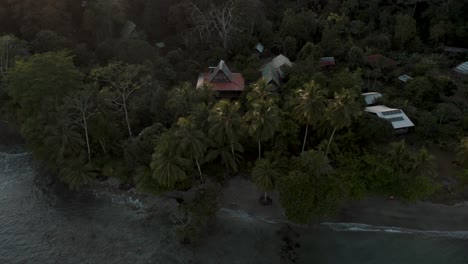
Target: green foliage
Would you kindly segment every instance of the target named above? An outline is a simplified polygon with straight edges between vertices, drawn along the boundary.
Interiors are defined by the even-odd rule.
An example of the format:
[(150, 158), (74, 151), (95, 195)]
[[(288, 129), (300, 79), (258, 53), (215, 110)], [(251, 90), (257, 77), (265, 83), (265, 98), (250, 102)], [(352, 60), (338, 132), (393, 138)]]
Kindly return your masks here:
[(26, 42), (21, 40), (14, 36), (10, 35), (5, 35), (0, 37), (0, 79), (6, 74), (7, 70), (15, 65), (16, 59), (23, 57), (27, 54)]
[(185, 216), (176, 227), (176, 233), (180, 242), (184, 244), (195, 244), (200, 240), (208, 229), (208, 227), (212, 224), (216, 214), (219, 209), (219, 200), (220, 192), (214, 187), (206, 189), (200, 189), (192, 202), (182, 208), (182, 211)]
[(413, 201), (419, 199), (426, 198), (436, 190), (437, 186), (434, 181), (436, 173), (433, 157), (423, 148), (416, 152), (409, 150), (404, 141), (392, 143), (390, 149), (384, 153), (366, 153), (360, 156), (355, 156), (350, 153), (337, 156), (338, 166), (338, 173), (343, 176), (350, 187), (350, 195), (354, 198), (361, 198), (367, 193), (373, 193), (398, 196), (407, 200)]
[(339, 129), (337, 130), (350, 126), (355, 118), (359, 117), (362, 113), (361, 107), (357, 101), (357, 97), (355, 93), (351, 90), (347, 90), (343, 89), (338, 93), (336, 93), (334, 98), (329, 104), (326, 111), (327, 113), (327, 117), (332, 127)]
[(302, 150), (303, 152), (305, 149), (306, 141), (308, 136), (308, 132), (309, 126), (316, 125), (322, 121), (326, 111), (326, 102), (325, 91), (318, 84), (313, 81), (304, 85), (303, 88), (297, 90), (293, 99), (293, 106), (294, 104), (293, 113), (294, 117), (298, 120), (301, 125), (306, 125), (306, 130), (305, 132)]
[(71, 161), (70, 164), (65, 165), (60, 168), (59, 175), (60, 180), (66, 183), (71, 189), (76, 190), (83, 186), (90, 184), (94, 181), (98, 174), (98, 170), (88, 163), (89, 164), (84, 164), (79, 161)]
[(16, 67), (9, 72), (7, 80), (8, 86), (8, 94), (17, 106), (17, 112), (19, 120), (25, 120), (26, 118), (33, 117), (38, 114), (56, 111), (62, 100), (70, 91), (77, 90), (81, 83), (82, 74), (77, 70), (73, 64), (72, 59), (66, 52), (51, 52), (38, 55), (34, 55), (26, 61), (24, 60), (18, 61)]
[(362, 66), (364, 62), (364, 53), (362, 49), (356, 46), (352, 46), (348, 52), (348, 60), (352, 68), (362, 67)]
[(327, 158), (321, 153), (312, 151), (307, 151), (299, 157), (293, 159), (292, 166), (288, 175), (280, 178), (278, 185), (281, 205), (285, 208), (286, 214), (289, 219), (298, 223), (306, 224), (317, 218), (331, 214), (338, 208), (342, 196), (341, 183), (337, 177), (333, 177), (332, 170)]
[(275, 101), (275, 98), (269, 90), (267, 85), (264, 79), (262, 79), (254, 85), (252, 91), (247, 96), (249, 105), (249, 109), (245, 116), (245, 120), (248, 125), (249, 134), (258, 142), (259, 150), (259, 159), (261, 156), (261, 143), (270, 139), (273, 138), (279, 127), (281, 119), (280, 114), (280, 110)]
[(182, 154), (177, 146), (178, 142), (176, 136), (173, 131), (166, 131), (160, 138), (154, 152), (150, 165), (152, 173), (152, 177), (157, 180), (160, 185), (169, 188), (174, 188), (178, 182), (180, 182), (188, 178), (186, 171), (191, 167), (192, 162), (182, 156)]
[(111, 106), (124, 113), (124, 118), (127, 128), (129, 137), (132, 137), (133, 133), (128, 108), (132, 96), (141, 89), (147, 88), (151, 81), (151, 77), (149, 73), (149, 69), (142, 65), (131, 65), (120, 62), (112, 62), (106, 66), (93, 69), (91, 73), (91, 77), (94, 78), (98, 85), (102, 84), (106, 85), (102, 89), (101, 94), (106, 97), (106, 101), (110, 102)]
[(228, 144), (231, 145), (239, 142), (241, 129), (243, 125), (243, 121), (240, 112), (240, 106), (239, 102), (232, 102), (225, 99), (220, 101), (214, 105), (210, 112), (208, 119), (210, 126), (208, 133), (210, 137), (214, 139), (215, 143), (218, 145)]
[(321, 47), (310, 42), (307, 42), (298, 53), (297, 58), (298, 60), (307, 61), (311, 61), (314, 63), (318, 63), (318, 61), (322, 56), (322, 52)]
[(298, 47), (298, 46), (297, 42), (295, 38), (290, 36), (288, 36), (283, 40), (282, 45), (282, 52), (288, 57), (292, 59), (295, 59), (295, 55), (297, 51)]
[(437, 85), (435, 81), (428, 77), (415, 77), (412, 81), (408, 83), (405, 88), (404, 93), (405, 98), (410, 99), (415, 106), (424, 109), (429, 110), (433, 109), (435, 104), (441, 102), (440, 94), (441, 90)]
[(266, 192), (273, 190), (275, 186), (275, 183), (281, 175), (278, 170), (275, 163), (268, 159), (264, 158), (265, 159), (260, 159), (256, 161), (255, 166), (252, 171), (252, 176), (253, 180), (260, 188)]
[(37, 53), (51, 52), (51, 51), (55, 52), (59, 51), (72, 49), (72, 45), (71, 41), (53, 31), (49, 30), (42, 30), (37, 33), (34, 39), (31, 43), (31, 47), (34, 52)]
[(415, 19), (410, 16), (406, 15), (397, 15), (396, 18), (395, 32), (394, 37), (400, 48), (403, 49), (410, 41), (418, 37), (417, 33), (416, 24), (416, 23)]

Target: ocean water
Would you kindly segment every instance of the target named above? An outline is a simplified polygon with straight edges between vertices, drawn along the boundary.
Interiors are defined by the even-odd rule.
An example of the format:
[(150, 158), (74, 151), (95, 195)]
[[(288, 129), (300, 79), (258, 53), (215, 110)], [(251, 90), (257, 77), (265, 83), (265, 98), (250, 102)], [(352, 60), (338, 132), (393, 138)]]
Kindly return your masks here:
[(39, 264), (58, 263), (62, 264), (73, 263), (105, 264), (110, 263), (161, 263), (165, 264), (180, 263), (237, 263), (241, 264), (258, 263), (272, 264), (277, 263), (291, 263), (283, 256), (296, 259), (296, 263), (346, 263), (357, 264), (374, 263), (378, 264), (395, 263), (404, 264), (425, 263), (436, 263), (463, 264), (468, 263), (468, 231), (451, 232), (423, 231), (392, 227), (380, 227), (349, 223), (325, 223), (315, 228), (285, 227), (285, 224), (266, 221), (241, 212), (224, 209), (219, 212), (216, 222), (198, 246), (182, 246), (176, 241), (170, 218), (145, 206), (144, 201), (109, 195), (98, 195), (92, 192), (71, 193), (57, 188), (50, 188), (44, 183), (30, 154), (23, 151), (13, 150), (0, 153), (0, 264), (25, 263)]

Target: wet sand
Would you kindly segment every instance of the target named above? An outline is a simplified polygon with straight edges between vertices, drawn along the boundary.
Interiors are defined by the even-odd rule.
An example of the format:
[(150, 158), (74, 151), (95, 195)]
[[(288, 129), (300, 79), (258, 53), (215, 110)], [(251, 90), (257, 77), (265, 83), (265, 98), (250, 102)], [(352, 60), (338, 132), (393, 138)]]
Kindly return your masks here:
[[(380, 197), (371, 197), (360, 201), (353, 201), (345, 203), (335, 217), (324, 219), (320, 222), (351, 223), (359, 223), (377, 226), (389, 226), (420, 230), (457, 231), (468, 231), (468, 203), (464, 204), (450, 205), (438, 204), (427, 202), (417, 202), (411, 203), (395, 200), (390, 200)], [(230, 185), (225, 191), (221, 207), (244, 212), (251, 216), (269, 221), (280, 222), (288, 221), (281, 207), (278, 194), (274, 191), (270, 196), (273, 201), (273, 205), (265, 206), (259, 204), (258, 199), (262, 193), (253, 183), (240, 177), (232, 179)]]

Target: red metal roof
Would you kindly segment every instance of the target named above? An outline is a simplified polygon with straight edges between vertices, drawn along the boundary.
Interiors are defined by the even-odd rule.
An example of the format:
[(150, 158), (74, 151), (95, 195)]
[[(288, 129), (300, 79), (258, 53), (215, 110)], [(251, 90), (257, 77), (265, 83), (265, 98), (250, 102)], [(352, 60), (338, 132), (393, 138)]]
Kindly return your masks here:
[(321, 58), (320, 59), (320, 65), (323, 66), (335, 65), (335, 61), (334, 57), (323, 57)]
[(211, 85), (213, 90), (216, 91), (243, 91), (245, 87), (245, 81), (241, 73), (232, 73), (231, 78), (231, 82), (210, 82), (211, 74), (212, 73), (204, 73), (200, 75), (200, 77), (196, 87), (198, 87), (204, 84), (208, 84)]

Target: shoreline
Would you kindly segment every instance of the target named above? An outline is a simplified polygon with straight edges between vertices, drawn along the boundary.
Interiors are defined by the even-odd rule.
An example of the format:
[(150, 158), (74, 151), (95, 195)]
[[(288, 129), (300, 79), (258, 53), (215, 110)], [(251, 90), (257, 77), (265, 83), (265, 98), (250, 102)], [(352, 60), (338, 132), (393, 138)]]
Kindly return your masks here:
[[(312, 227), (324, 222), (343, 223), (358, 223), (376, 226), (388, 226), (420, 230), (457, 231), (468, 231), (468, 201), (457, 203), (453, 205), (420, 201), (412, 203), (407, 203), (396, 200), (390, 200), (380, 197), (369, 197), (360, 201), (349, 201), (345, 203), (335, 216), (324, 218), (314, 224), (307, 226)], [(220, 202), (220, 213), (232, 212), (239, 212), (243, 215), (265, 222), (290, 224), (296, 226), (304, 226), (295, 224), (287, 219), (284, 211), (279, 202), (279, 196), (277, 192), (273, 192), (269, 195), (273, 201), (272, 205), (265, 206), (258, 204), (258, 199), (262, 193), (252, 182), (239, 176), (230, 179), (229, 185), (224, 189), (222, 198)], [(158, 197), (148, 194), (138, 192), (134, 189), (127, 191), (119, 190), (115, 182), (107, 181), (87, 189), (97, 196), (106, 193), (122, 197), (134, 202), (136, 207), (140, 207), (139, 202), (135, 202), (135, 199), (143, 201), (151, 209), (159, 209), (151, 211), (162, 211), (173, 212), (177, 210), (178, 204), (175, 200), (165, 196)], [(16, 130), (6, 122), (0, 120), (0, 151), (24, 144), (23, 140)]]
[[(367, 229), (391, 227), (417, 231), (452, 232), (468, 231), (468, 202), (464, 202), (453, 205), (449, 205), (422, 201), (408, 203), (397, 200), (391, 200), (381, 197), (371, 197), (358, 201), (349, 201), (344, 204), (335, 216), (320, 219), (315, 223), (307, 225), (300, 225), (288, 220), (279, 202), (279, 197), (276, 192), (270, 193), (273, 203), (267, 206), (260, 205), (258, 199), (262, 193), (251, 181), (238, 176), (231, 179), (229, 186), (224, 189), (222, 198), (220, 202), (220, 209), (217, 214), (217, 218), (226, 216), (243, 219), (250, 221), (259, 221), (270, 224), (284, 224), (299, 228), (316, 228), (320, 226), (329, 224), (345, 226), (349, 225), (350, 229), (368, 225)], [(134, 209), (136, 214), (146, 210), (148, 214), (168, 215), (177, 212), (179, 203), (172, 197), (166, 196), (156, 196), (139, 192), (134, 189), (126, 191), (118, 188), (119, 181), (114, 178), (85, 189), (85, 191), (97, 198), (109, 199), (113, 202), (124, 204)], [(48, 191), (60, 191), (61, 187), (54, 184), (50, 185), (48, 177), (42, 177), (38, 175)], [(7, 155), (17, 155), (25, 153), (3, 153)], [(338, 230), (347, 231), (341, 228)]]
[[(391, 200), (381, 197), (369, 197), (359, 201), (349, 201), (344, 204), (335, 216), (328, 217), (321, 219), (315, 224), (309, 225), (310, 228), (325, 223), (356, 223), (380, 227), (392, 227), (416, 230), (421, 231), (439, 231), (443, 232), (456, 231), (468, 231), (468, 202), (459, 203), (455, 205), (450, 205), (419, 201), (410, 203), (397, 200)], [(258, 203), (258, 198), (262, 193), (254, 184), (247, 180), (239, 177), (231, 179), (230, 186), (225, 189), (223, 202), (221, 207), (231, 211), (237, 211), (256, 219), (268, 222), (284, 223), (303, 227), (303, 225), (298, 225), (293, 223), (287, 219), (279, 203), (279, 195), (275, 192), (269, 194), (273, 201), (273, 205), (263, 206)]]

